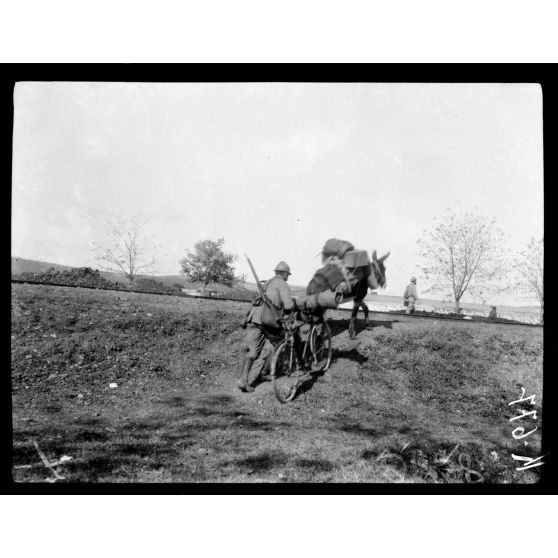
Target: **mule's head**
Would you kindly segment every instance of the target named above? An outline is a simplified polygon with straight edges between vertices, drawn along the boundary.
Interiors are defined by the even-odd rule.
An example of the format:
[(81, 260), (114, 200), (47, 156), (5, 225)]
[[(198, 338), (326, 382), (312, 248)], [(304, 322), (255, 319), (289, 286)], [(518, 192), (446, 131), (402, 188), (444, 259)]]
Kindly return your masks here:
[(371, 273), (368, 279), (369, 288), (373, 290), (380, 288), (385, 288), (386, 284), (385, 266), (384, 261), (388, 257), (390, 253), (389, 251), (380, 258), (377, 257), (376, 249), (372, 253), (372, 261), (370, 265), (371, 269)]

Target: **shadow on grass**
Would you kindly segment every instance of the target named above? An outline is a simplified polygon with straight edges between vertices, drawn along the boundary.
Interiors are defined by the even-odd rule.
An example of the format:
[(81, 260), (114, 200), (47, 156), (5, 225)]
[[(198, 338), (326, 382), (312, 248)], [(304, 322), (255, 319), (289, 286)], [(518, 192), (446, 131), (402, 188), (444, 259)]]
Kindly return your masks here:
[(329, 461), (325, 460), (317, 459), (310, 459), (300, 458), (293, 461), (294, 466), (303, 468), (308, 470), (312, 472), (329, 472), (335, 469), (337, 467)]
[(393, 325), (394, 323), (398, 323), (401, 321), (397, 320), (374, 320), (370, 319), (368, 325), (365, 329), (369, 330), (373, 330), (375, 328), (379, 327), (383, 327), (387, 329), (393, 329)]
[[(379, 327), (383, 327), (387, 329), (393, 329), (393, 324), (401, 321), (396, 319), (387, 320), (369, 319), (367, 327), (364, 324), (364, 318), (357, 318), (355, 325), (355, 333), (358, 337), (359, 333), (366, 330), (372, 330)], [(332, 337), (334, 337), (348, 331), (350, 322), (350, 319), (340, 319), (336, 320), (329, 320), (329, 325)]]
[(318, 373), (308, 374), (308, 378), (304, 380), (298, 388), (297, 393), (295, 399), (299, 397), (309, 391), (316, 382), (325, 372), (320, 372)]
[[(129, 477), (133, 471), (147, 467), (151, 469), (168, 465), (178, 458), (182, 450), (193, 443), (192, 437), (196, 433), (188, 429), (184, 429), (179, 440), (166, 441), (157, 431), (169, 423), (158, 417), (130, 421), (124, 424), (112, 423), (103, 418), (82, 420), (75, 418), (70, 426), (61, 424), (41, 425), (31, 429), (24, 429), (14, 433), (13, 464), (30, 464), (40, 461), (39, 457), (33, 444), (33, 440), (37, 440), (39, 446), (50, 461), (57, 461), (63, 454), (72, 457), (72, 461), (65, 463), (60, 472), (71, 482), (96, 482), (100, 480), (113, 482), (126, 481), (126, 470)], [(20, 480), (36, 480), (36, 475), (44, 479), (52, 475), (48, 470), (40, 468), (32, 472), (31, 479), (24, 474)]]
[(344, 351), (339, 349), (333, 349), (332, 354), (332, 362), (336, 362), (337, 360), (346, 359), (355, 362), (360, 365), (368, 361), (368, 357), (360, 353), (357, 349), (354, 348), (349, 350)]
[(264, 379), (260, 373), (253, 381), (252, 379), (251, 385), (253, 388), (257, 388), (258, 386), (262, 384), (266, 384), (271, 382), (271, 376), (268, 376), (268, 377)]
[(346, 319), (341, 319), (335, 320), (329, 319), (328, 323), (332, 337), (334, 337), (348, 331), (350, 320)]
[[(73, 458), (59, 469), (69, 482), (128, 482), (136, 480), (146, 472), (163, 469), (173, 478), (180, 480), (214, 478), (215, 459), (206, 460), (207, 451), (216, 456), (245, 455), (254, 447), (250, 440), (259, 433), (292, 427), (289, 422), (261, 420), (239, 410), (234, 404), (236, 400), (231, 394), (216, 393), (197, 396), (174, 396), (152, 404), (149, 408), (124, 417), (107, 414), (102, 416), (60, 417), (56, 420), (26, 425), (14, 432), (13, 465), (33, 465), (17, 471), (17, 480), (23, 482), (49, 479), (50, 472), (40, 464), (40, 460), (32, 441), (36, 440), (50, 461), (58, 460), (64, 454)], [(259, 468), (271, 467), (273, 463), (282, 463), (286, 458), (283, 453), (272, 453), (246, 458), (246, 467)], [(191, 464), (196, 465), (198, 472), (192, 472)]]
[(373, 427), (364, 426), (358, 422), (342, 422), (337, 424), (337, 428), (341, 431), (353, 434), (363, 435), (363, 436), (376, 438), (390, 434), (388, 433), (390, 432), (386, 429), (381, 430)]
[(267, 471), (277, 466), (281, 466), (288, 462), (288, 456), (285, 452), (277, 450), (267, 450), (260, 453), (245, 458), (228, 461), (223, 462), (223, 465), (232, 465), (241, 469), (257, 472)]

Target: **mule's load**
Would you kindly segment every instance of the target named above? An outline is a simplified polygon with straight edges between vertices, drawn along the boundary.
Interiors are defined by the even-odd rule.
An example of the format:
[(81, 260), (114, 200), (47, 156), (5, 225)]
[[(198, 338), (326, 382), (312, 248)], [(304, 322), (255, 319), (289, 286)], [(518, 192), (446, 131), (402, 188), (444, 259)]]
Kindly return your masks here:
[(351, 269), (368, 265), (370, 262), (367, 252), (363, 250), (355, 250), (354, 245), (348, 241), (332, 238), (327, 240), (321, 252), (323, 264), (335, 263), (340, 267), (345, 267)]
[(303, 296), (297, 299), (297, 306), (301, 309), (311, 311), (315, 313), (320, 313), (326, 309), (336, 309), (343, 299), (343, 293), (338, 291), (329, 290), (325, 290), (320, 292)]
[(347, 241), (331, 238), (325, 244), (321, 252), (323, 267), (316, 271), (306, 289), (307, 296), (296, 301), (300, 307), (308, 309), (317, 314), (322, 314), (327, 308), (336, 308), (342, 302), (353, 299), (353, 308), (349, 328), (349, 334), (352, 339), (355, 334), (355, 322), (359, 307), (363, 309), (365, 317), (365, 326), (368, 322), (368, 315), (369, 311), (364, 299), (369, 289), (384, 288), (386, 283), (384, 260), (389, 256), (389, 252), (378, 258), (375, 250), (371, 253), (372, 259), (365, 250), (356, 250), (353, 244)]
[(354, 249), (354, 246), (350, 242), (334, 238), (330, 238), (332, 239), (327, 240), (322, 250), (322, 261), (324, 264), (327, 258), (335, 257), (342, 260), (346, 252)]
[(369, 266), (370, 260), (368, 254), (365, 250), (351, 250), (346, 252), (343, 259), (345, 267), (349, 269), (353, 270), (359, 267)]
[(355, 250), (353, 244), (347, 241), (334, 238), (327, 240), (321, 252), (323, 267), (316, 271), (306, 290), (307, 296), (298, 301), (298, 305), (313, 310), (323, 310), (329, 308), (336, 308), (343, 299), (350, 294), (352, 286), (356, 279), (354, 273), (357, 268), (369, 268), (370, 260), (366, 251), (362, 250)]
[(332, 238), (327, 241), (322, 250), (322, 263), (326, 265), (317, 271), (306, 289), (308, 294), (318, 291), (330, 289), (334, 291), (345, 293), (350, 291), (351, 287), (351, 281), (354, 280), (354, 271), (358, 268), (369, 268), (370, 260), (366, 250), (355, 250), (353, 244), (347, 241)]

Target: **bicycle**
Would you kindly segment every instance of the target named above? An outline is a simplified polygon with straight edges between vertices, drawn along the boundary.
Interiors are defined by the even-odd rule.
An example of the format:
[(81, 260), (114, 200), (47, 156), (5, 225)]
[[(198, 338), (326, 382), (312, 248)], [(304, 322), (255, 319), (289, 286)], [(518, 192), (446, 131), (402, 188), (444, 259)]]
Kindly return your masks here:
[(295, 315), (280, 320), (283, 327), (284, 340), (276, 348), (273, 354), (271, 368), (271, 377), (276, 398), (282, 403), (286, 403), (294, 399), (300, 386), (313, 373), (325, 372), (331, 364), (332, 352), (331, 333), (328, 325), (322, 316), (317, 316), (310, 314), (303, 317), (302, 321), (296, 319)]

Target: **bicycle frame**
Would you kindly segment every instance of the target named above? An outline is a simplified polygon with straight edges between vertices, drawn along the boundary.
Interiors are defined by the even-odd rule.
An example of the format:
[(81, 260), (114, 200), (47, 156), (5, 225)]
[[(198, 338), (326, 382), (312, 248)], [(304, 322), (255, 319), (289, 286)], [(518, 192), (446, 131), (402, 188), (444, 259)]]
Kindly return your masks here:
[(303, 325), (301, 324), (294, 327), (285, 328), (284, 335), (284, 341), (288, 346), (291, 353), (295, 355), (296, 361), (296, 370), (305, 370), (307, 367), (304, 362), (303, 356), (307, 353), (307, 351), (311, 353), (310, 344), (310, 334), (304, 342), (300, 337), (300, 329)]
[[(319, 367), (315, 347), (316, 332), (321, 323), (321, 319), (315, 320), (313, 316), (309, 320), (302, 322), (295, 322), (293, 315), (282, 319), (283, 333), (283, 341), (276, 347), (272, 361), (272, 373), (273, 389), (278, 400), (282, 403), (290, 402), (296, 395), (297, 389), (306, 378), (315, 372), (327, 369), (331, 356), (331, 338), (325, 320), (329, 346), (329, 352), (326, 365)], [(306, 339), (302, 340), (300, 330), (305, 322), (309, 325), (308, 335)], [(277, 374), (277, 369), (282, 370)]]
[[(312, 330), (318, 325), (323, 322), (323, 318), (317, 319), (311, 315), (309, 321), (305, 321), (301, 323), (294, 324), (290, 323), (290, 317), (283, 321), (284, 335), (284, 341), (288, 346), (291, 353), (294, 351), (296, 362), (296, 370), (310, 370), (312, 365), (309, 361), (308, 364), (305, 359), (312, 359), (312, 364), (315, 357), (311, 345)], [(307, 339), (303, 341), (300, 337), (300, 328), (306, 323), (310, 325)]]

